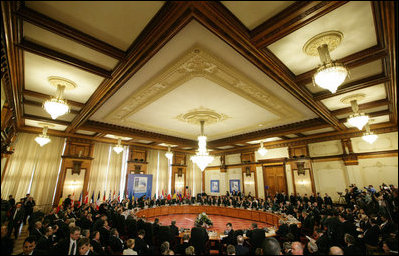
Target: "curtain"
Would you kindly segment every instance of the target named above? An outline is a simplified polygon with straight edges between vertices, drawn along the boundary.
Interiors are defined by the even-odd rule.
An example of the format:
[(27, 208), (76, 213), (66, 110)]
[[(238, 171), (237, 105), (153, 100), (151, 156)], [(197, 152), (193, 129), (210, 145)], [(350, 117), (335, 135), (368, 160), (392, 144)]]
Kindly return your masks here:
[[(152, 149), (148, 150), (148, 155), (147, 159), (148, 163), (147, 170), (147, 174), (151, 174), (153, 175), (152, 184), (152, 194), (151, 192), (152, 197), (155, 195), (156, 191), (157, 174), (158, 160), (158, 156), (159, 150), (155, 150)], [(162, 157), (162, 155), (159, 156)], [(159, 178), (158, 181), (159, 183)]]
[(165, 156), (166, 151), (159, 151), (159, 176), (158, 180), (159, 184), (159, 192), (161, 195), (163, 190), (165, 195), (166, 193), (167, 195), (168, 189), (169, 174), (168, 165), (168, 160)]
[[(100, 200), (102, 200), (103, 193), (106, 188), (106, 183), (107, 175), (110, 150), (110, 144), (100, 143), (95, 143), (94, 146), (93, 159), (92, 161), (90, 175), (88, 184), (89, 198), (94, 191), (94, 200), (96, 200), (99, 192), (100, 192)], [(108, 197), (109, 191), (106, 191), (106, 197)], [(115, 191), (116, 194), (119, 191)], [(110, 188), (113, 189), (115, 188)]]
[(13, 195), (18, 200), (26, 195), (29, 189), (31, 194), (35, 200), (36, 205), (40, 205), (51, 204), (54, 191), (56, 185), (63, 147), (65, 142), (65, 138), (51, 137), (51, 142), (41, 148), (33, 139), (38, 135), (23, 133), (19, 133), (15, 145), (15, 150), (10, 158), (10, 162), (7, 168), (1, 190), (2, 198), (8, 198), (8, 195)]
[[(113, 150), (111, 148), (110, 158), (108, 167), (108, 171), (106, 181), (106, 194), (107, 192), (106, 197), (107, 199), (109, 195), (108, 196), (110, 190), (115, 191), (116, 196), (119, 191), (123, 196), (124, 192), (125, 191), (120, 189), (121, 180), (122, 166), (122, 161), (123, 155), (125, 151), (121, 152), (122, 153), (118, 154)], [(124, 151), (125, 150), (126, 147), (124, 147)]]

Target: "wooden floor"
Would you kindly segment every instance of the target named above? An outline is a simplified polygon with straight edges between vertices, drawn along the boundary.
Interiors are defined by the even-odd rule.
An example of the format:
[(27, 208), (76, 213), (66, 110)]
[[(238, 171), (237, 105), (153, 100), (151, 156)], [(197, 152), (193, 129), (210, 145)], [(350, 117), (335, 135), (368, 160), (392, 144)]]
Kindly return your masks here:
[[(26, 224), (20, 228), (20, 230), (19, 235), (17, 240), (14, 241), (14, 247), (12, 255), (16, 255), (22, 253), (23, 250), (22, 249), (24, 240), (29, 236), (28, 226), (30, 225)], [(14, 236), (12, 233), (11, 238), (14, 238)]]
[[(251, 225), (254, 221), (224, 216), (212, 215), (208, 215), (211, 220), (212, 220), (213, 224), (213, 228), (210, 229), (215, 231), (222, 232), (226, 229), (226, 225), (228, 222), (232, 223), (233, 230), (244, 229), (250, 229)], [(175, 214), (173, 215), (159, 216), (158, 219), (162, 225), (170, 225), (172, 220), (176, 220), (176, 226), (180, 228), (190, 228), (194, 227), (194, 222), (198, 214)], [(270, 227), (268, 224), (259, 222), (254, 222), (257, 223), (259, 228)], [(147, 218), (150, 222), (154, 221), (155, 217)]]

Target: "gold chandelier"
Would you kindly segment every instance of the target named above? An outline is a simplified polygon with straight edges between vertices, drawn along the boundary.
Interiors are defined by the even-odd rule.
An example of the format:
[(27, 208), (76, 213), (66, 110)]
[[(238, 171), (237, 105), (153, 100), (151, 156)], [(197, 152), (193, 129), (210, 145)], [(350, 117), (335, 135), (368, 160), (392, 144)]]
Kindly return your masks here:
[(265, 147), (264, 149), (263, 142), (262, 140), (260, 143), (260, 149), (259, 147), (258, 152), (261, 156), (265, 156), (268, 151)]
[(42, 147), (47, 144), (51, 142), (51, 140), (47, 134), (48, 126), (49, 125), (44, 125), (43, 128), (42, 134), (38, 135), (34, 140), (41, 146), (39, 147)]
[(168, 146), (168, 150), (165, 154), (165, 157), (171, 161), (172, 161), (173, 157), (173, 153), (170, 149), (170, 146)]
[(201, 134), (198, 138), (198, 150), (196, 151), (196, 155), (195, 155), (190, 158), (193, 163), (197, 164), (197, 165), (201, 170), (202, 171), (213, 161), (214, 157), (210, 155), (206, 147), (206, 144), (207, 138), (204, 134), (204, 125), (205, 121), (201, 120), (200, 122), (201, 126)]
[(307, 41), (302, 50), (307, 54), (311, 56), (319, 56), (322, 64), (319, 67), (316, 72), (313, 76), (313, 82), (322, 88), (327, 89), (333, 93), (335, 93), (337, 89), (345, 80), (348, 75), (348, 71), (346, 67), (341, 63), (332, 60), (330, 56), (329, 52), (334, 50), (341, 42), (343, 38), (343, 34), (338, 31), (329, 31), (317, 35)]
[(373, 144), (377, 139), (378, 137), (379, 136), (370, 131), (370, 127), (368, 122), (365, 126), (366, 132), (363, 134), (362, 139), (370, 144)]
[(123, 150), (123, 146), (121, 144), (121, 138), (118, 138), (118, 144), (113, 147), (113, 150), (118, 154), (120, 154)]
[(48, 81), (49, 79), (50, 84), (57, 88), (56, 95), (50, 99), (44, 102), (43, 107), (50, 115), (53, 119), (55, 119), (69, 112), (70, 108), (66, 101), (63, 97), (64, 91), (67, 89), (72, 89), (76, 88), (76, 84), (73, 82), (67, 79), (59, 77), (49, 77)]
[(368, 123), (369, 119), (369, 116), (368, 116), (363, 113), (359, 112), (359, 108), (357, 102), (359, 100), (361, 100), (365, 98), (365, 94), (354, 94), (356, 95), (351, 95), (342, 99), (341, 98), (341, 102), (348, 104), (352, 104), (351, 105), (353, 111), (353, 115), (352, 113), (347, 120), (348, 123), (353, 126), (359, 128), (357, 129), (362, 130), (364, 126)]

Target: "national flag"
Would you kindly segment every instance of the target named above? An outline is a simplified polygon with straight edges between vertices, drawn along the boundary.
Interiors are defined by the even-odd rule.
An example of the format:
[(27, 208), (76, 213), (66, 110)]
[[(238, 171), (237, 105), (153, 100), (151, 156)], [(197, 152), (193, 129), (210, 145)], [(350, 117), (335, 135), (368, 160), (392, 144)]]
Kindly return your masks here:
[(88, 191), (86, 191), (85, 194), (84, 204), (88, 204)]
[(167, 200), (171, 200), (171, 195), (169, 193), (167, 196)]
[(72, 208), (74, 205), (74, 197), (75, 195), (73, 191), (73, 193), (71, 203)]
[(59, 202), (57, 208), (57, 214), (59, 212), (60, 208), (62, 205), (63, 201), (62, 194), (61, 194)]
[(111, 199), (111, 191), (110, 189), (109, 194), (108, 200), (110, 203)]
[(82, 200), (83, 202), (82, 197), (82, 192), (80, 193), (79, 202), (79, 206), (82, 206), (82, 202), (83, 204)]
[(164, 189), (162, 189), (162, 198), (165, 198)]
[(176, 193), (174, 193), (172, 197), (172, 199), (176, 199), (177, 197)]
[(117, 197), (119, 203), (120, 201), (120, 191), (118, 191), (118, 199)]
[(106, 191), (104, 191), (103, 200), (104, 203), (106, 200)]
[(116, 199), (115, 198), (115, 189), (113, 192), (112, 200)]
[(91, 203), (94, 203), (94, 189), (92, 195), (91, 199)]

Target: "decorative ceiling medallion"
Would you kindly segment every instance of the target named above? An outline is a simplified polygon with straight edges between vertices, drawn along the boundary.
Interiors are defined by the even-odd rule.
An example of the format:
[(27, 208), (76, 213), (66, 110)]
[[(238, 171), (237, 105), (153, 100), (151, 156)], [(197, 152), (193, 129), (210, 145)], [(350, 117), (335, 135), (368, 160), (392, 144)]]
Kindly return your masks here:
[(307, 41), (303, 48), (303, 50), (307, 55), (314, 56), (319, 56), (318, 47), (322, 46), (324, 44), (328, 45), (328, 51), (331, 52), (337, 48), (341, 42), (343, 38), (343, 34), (341, 32), (337, 31), (326, 31), (328, 32), (321, 33), (313, 37)]
[(197, 124), (201, 121), (205, 121), (207, 125), (223, 121), (231, 117), (221, 113), (218, 113), (215, 111), (201, 106), (200, 108), (192, 110), (185, 114), (181, 114), (176, 117), (179, 121), (186, 122), (192, 124)]
[[(303, 114), (296, 110), (280, 99), (265, 87), (255, 82), (237, 70), (216, 57), (212, 54), (205, 51), (200, 46), (195, 46), (185, 53), (170, 65), (166, 67), (155, 77), (135, 91), (121, 104), (109, 113), (102, 121), (130, 127), (140, 127), (140, 129), (154, 128), (158, 131), (163, 127), (151, 127), (145, 124), (137, 123), (129, 117), (173, 90), (196, 77), (203, 77), (242, 97), (259, 106), (279, 117), (273, 123), (282, 121), (286, 122), (303, 117)], [(245, 132), (251, 131), (255, 127), (245, 127)], [(163, 132), (172, 132), (168, 130)], [(272, 123), (267, 124), (272, 126)], [(255, 125), (257, 129), (260, 128)], [(174, 131), (173, 134), (177, 135)]]
[(364, 99), (366, 95), (361, 93), (359, 94), (350, 95), (341, 99), (340, 101), (345, 104), (351, 104), (351, 101), (356, 100), (358, 102)]
[(48, 79), (49, 83), (56, 88), (59, 86), (57, 85), (64, 86), (65, 88), (65, 90), (69, 90), (74, 89), (77, 87), (76, 83), (72, 81), (65, 78), (54, 76), (49, 76)]

